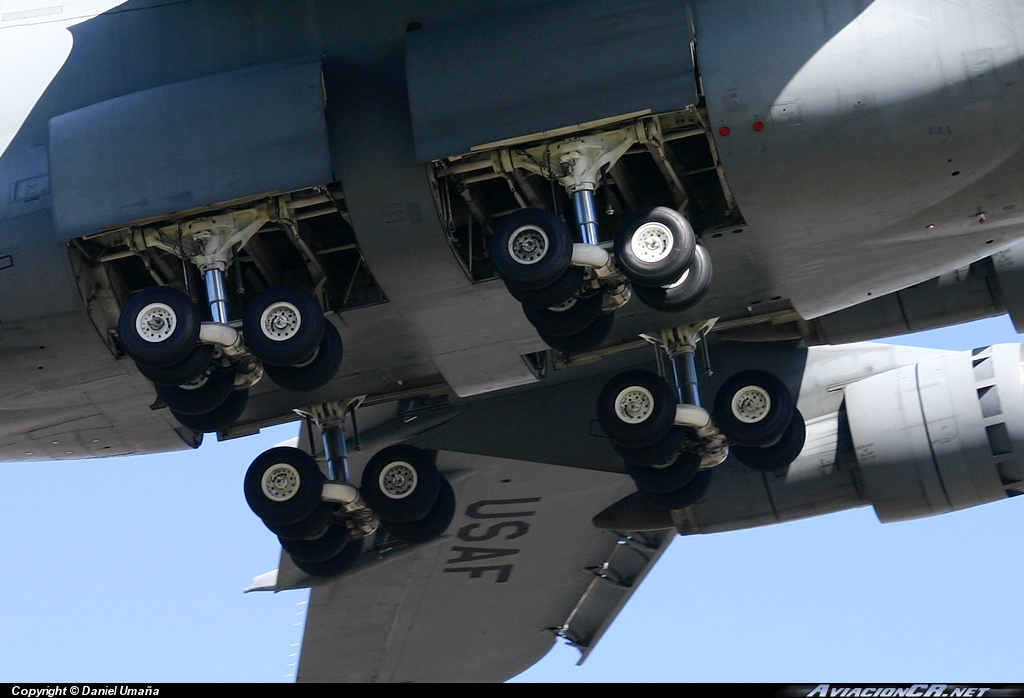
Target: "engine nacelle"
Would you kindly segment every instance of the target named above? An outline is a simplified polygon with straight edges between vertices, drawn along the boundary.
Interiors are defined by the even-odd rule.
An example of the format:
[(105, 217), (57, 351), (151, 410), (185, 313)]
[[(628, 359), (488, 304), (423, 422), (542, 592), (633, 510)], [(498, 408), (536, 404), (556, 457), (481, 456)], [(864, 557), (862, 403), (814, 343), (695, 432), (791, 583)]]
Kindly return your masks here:
[(954, 511), (1024, 493), (1024, 468), (1018, 454), (1024, 454), (1024, 351), (1019, 344), (1004, 344), (962, 353), (948, 354), (866, 378), (845, 387), (845, 403), (856, 457), (867, 493), (881, 522), (901, 521)]

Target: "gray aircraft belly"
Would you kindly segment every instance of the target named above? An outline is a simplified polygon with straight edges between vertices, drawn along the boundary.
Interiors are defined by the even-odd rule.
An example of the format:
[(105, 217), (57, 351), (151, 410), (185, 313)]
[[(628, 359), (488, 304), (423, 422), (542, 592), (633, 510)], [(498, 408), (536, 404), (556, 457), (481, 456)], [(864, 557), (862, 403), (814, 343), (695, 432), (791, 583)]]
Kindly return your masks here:
[(697, 43), (709, 114), (729, 181), (750, 228), (763, 269), (804, 317), (813, 317), (904, 287), (959, 257), (961, 265), (990, 253), (993, 245), (1020, 236), (1022, 221), (1015, 194), (1022, 185), (1020, 113), (1024, 92), (1017, 39), (1024, 20), (1016, 3), (961, 4), (876, 2), (820, 3), (798, 0), (781, 3), (737, 1), (696, 3)]

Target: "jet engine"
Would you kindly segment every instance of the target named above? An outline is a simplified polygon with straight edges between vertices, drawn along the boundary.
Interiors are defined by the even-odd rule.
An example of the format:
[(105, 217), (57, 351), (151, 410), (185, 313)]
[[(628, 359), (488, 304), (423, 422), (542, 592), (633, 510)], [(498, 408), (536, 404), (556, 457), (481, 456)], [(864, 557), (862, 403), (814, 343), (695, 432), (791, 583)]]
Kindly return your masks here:
[(1024, 469), (1019, 455), (1024, 453), (1024, 348), (1017, 344), (1005, 344), (937, 357), (866, 378), (845, 386), (845, 403), (855, 455), (868, 497), (882, 522), (906, 520), (958, 510), (1024, 493)]

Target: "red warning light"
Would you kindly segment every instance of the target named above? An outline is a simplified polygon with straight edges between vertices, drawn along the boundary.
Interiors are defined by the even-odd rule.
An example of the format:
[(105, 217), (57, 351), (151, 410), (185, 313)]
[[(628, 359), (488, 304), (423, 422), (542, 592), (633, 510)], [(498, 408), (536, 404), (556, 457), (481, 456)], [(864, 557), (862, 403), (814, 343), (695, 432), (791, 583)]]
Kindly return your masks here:
[(764, 127), (764, 123), (760, 121), (756, 121), (753, 125), (753, 129), (757, 132), (759, 132), (763, 131)]
[(724, 137), (728, 137), (731, 133), (731, 129), (727, 126), (722, 126), (719, 131), (720, 135)]

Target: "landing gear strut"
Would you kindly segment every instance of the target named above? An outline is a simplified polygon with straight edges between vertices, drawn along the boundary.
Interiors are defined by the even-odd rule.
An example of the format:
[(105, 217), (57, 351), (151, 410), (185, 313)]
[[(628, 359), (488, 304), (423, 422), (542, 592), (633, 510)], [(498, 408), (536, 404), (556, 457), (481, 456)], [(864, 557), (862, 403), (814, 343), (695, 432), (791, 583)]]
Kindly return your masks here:
[(659, 373), (635, 370), (618, 375), (606, 384), (598, 399), (597, 416), (617, 453), (624, 458), (627, 470), (642, 496), (656, 506), (676, 510), (695, 504), (709, 488), (712, 468), (723, 462), (731, 452), (746, 465), (758, 471), (773, 471), (788, 467), (805, 445), (805, 424), (784, 382), (764, 371), (743, 371), (726, 380), (715, 397), (714, 418), (700, 405), (695, 350), (714, 325), (714, 320), (642, 336), (656, 347)]
[[(272, 217), (267, 203), (253, 208), (140, 232), (139, 241), (132, 237), (132, 245), (165, 249), (193, 263), (203, 276), (209, 321), (201, 321), (200, 312), (187, 293), (168, 287), (145, 288), (126, 303), (118, 324), (122, 347), (136, 362), (141, 373), (155, 383), (158, 395), (182, 425), (202, 433), (224, 430), (241, 416), (247, 404), (249, 387), (261, 379), (265, 370), (272, 380), (287, 390), (306, 391), (319, 389), (333, 378), (342, 362), (343, 348), (339, 332), (325, 317), (319, 300), (303, 289), (276, 286), (263, 291), (248, 304), (242, 323), (231, 323), (226, 273), (240, 250)], [(284, 227), (295, 224), (283, 207), (273, 218)]]
[(312, 576), (333, 577), (349, 569), (363, 552), (365, 540), (381, 527), (396, 540), (418, 544), (433, 539), (445, 531), (454, 519), (456, 503), (452, 487), (437, 469), (431, 452), (403, 444), (386, 447), (368, 460), (359, 489), (351, 482), (345, 433), (346, 420), (350, 418), (355, 430), (357, 409), (363, 398), (320, 404), (297, 412), (321, 432), (327, 471), (326, 477), (312, 456), (296, 448), (277, 447), (262, 454), (251, 464), (245, 479), (245, 495), (251, 509), (279, 539), (282, 546), (299, 568)]
[[(693, 228), (680, 212), (663, 206), (640, 212), (625, 222), (616, 235), (612, 255), (600, 244), (595, 194), (606, 170), (614, 166), (634, 145), (660, 143), (660, 132), (651, 124), (636, 124), (613, 131), (593, 134), (518, 151), (501, 151), (501, 168), (508, 173), (520, 168), (559, 182), (571, 199), (578, 242), (574, 242), (568, 226), (556, 215), (541, 209), (522, 209), (504, 217), (491, 238), (490, 255), (494, 268), (513, 296), (522, 302), (527, 319), (537, 328), (539, 336), (553, 349), (569, 354), (593, 349), (605, 341), (611, 331), (615, 310), (625, 304), (634, 292), (648, 307), (665, 312), (681, 312), (701, 301), (712, 281), (712, 265), (706, 249), (698, 244)], [(599, 307), (597, 314), (572, 310), (580, 304)]]

